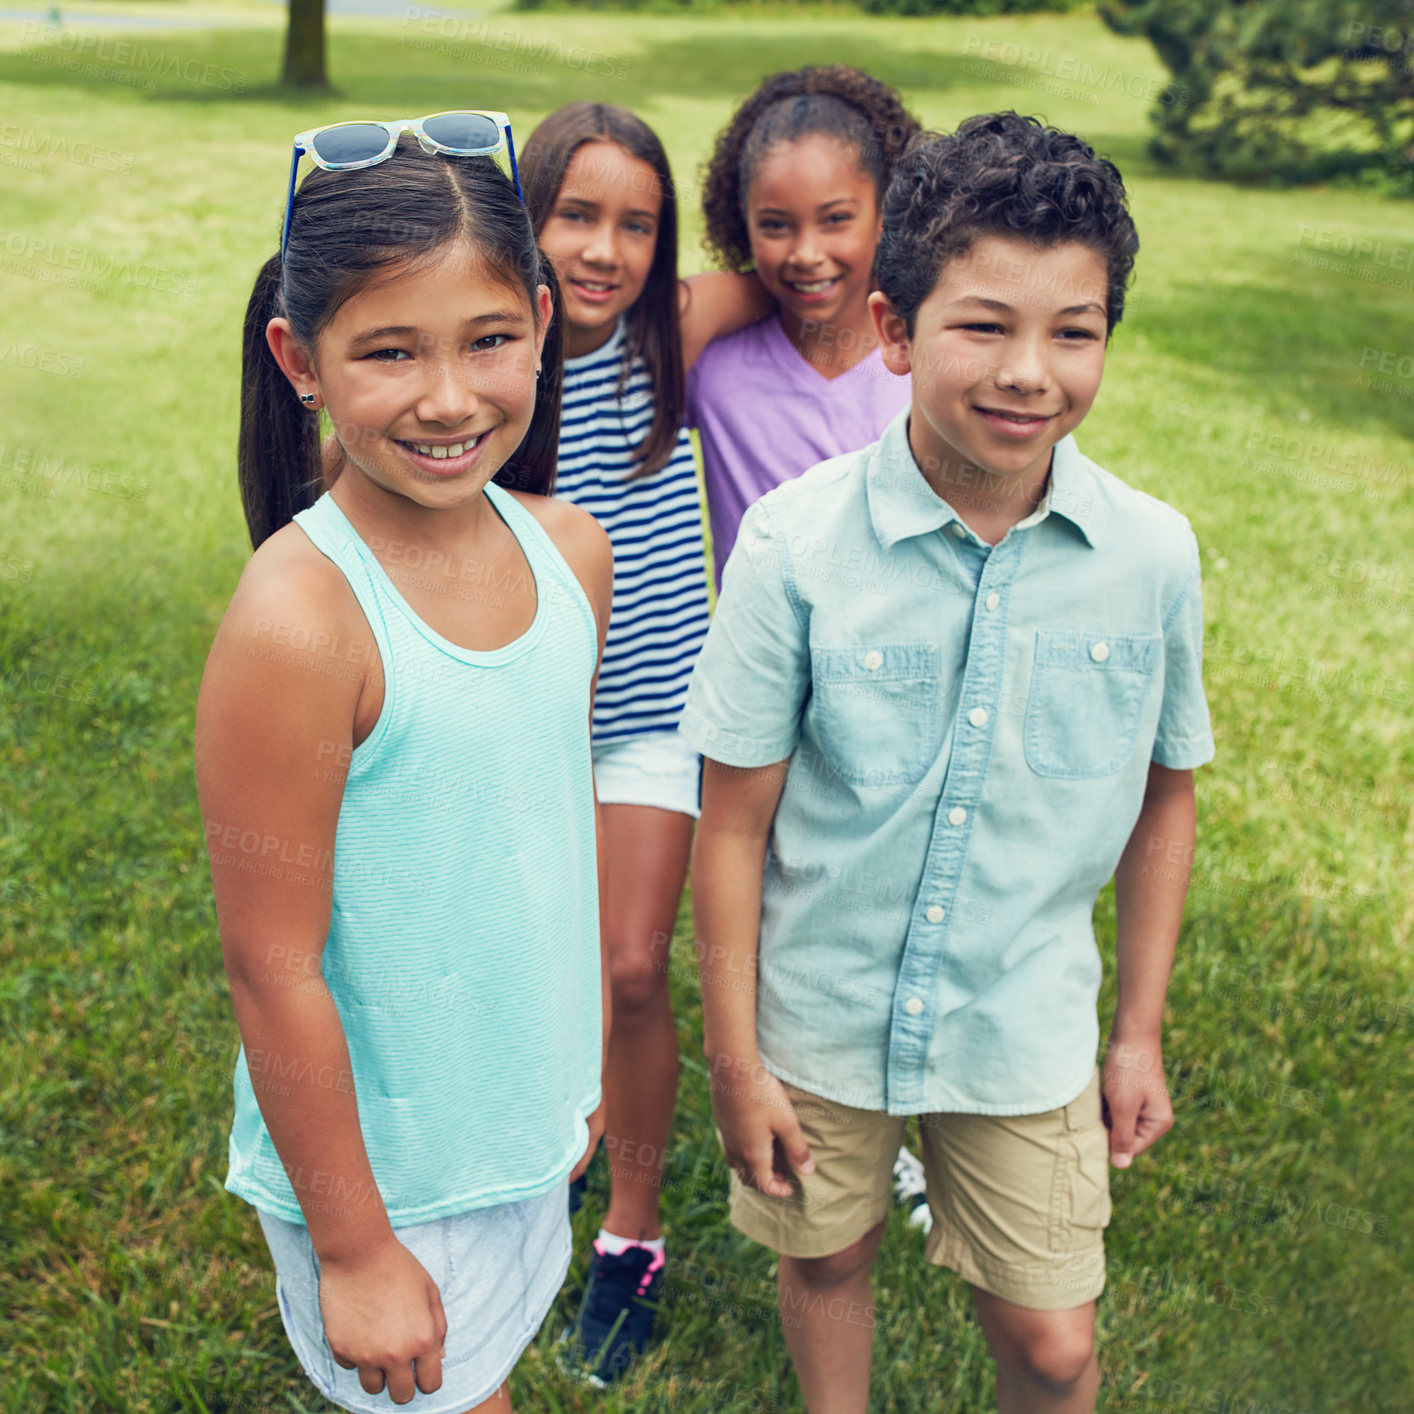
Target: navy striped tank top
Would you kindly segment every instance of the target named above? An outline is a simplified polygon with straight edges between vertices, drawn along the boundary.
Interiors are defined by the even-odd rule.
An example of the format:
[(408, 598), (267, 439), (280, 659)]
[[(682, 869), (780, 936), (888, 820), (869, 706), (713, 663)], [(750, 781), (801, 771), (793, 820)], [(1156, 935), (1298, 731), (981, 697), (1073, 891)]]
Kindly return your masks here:
[(655, 406), (650, 376), (642, 361), (636, 359), (621, 397), (618, 391), (624, 356), (625, 334), (623, 320), (603, 347), (565, 362), (563, 406), (556, 493), (592, 514), (609, 535), (614, 555), (613, 607), (594, 703), (594, 741), (600, 743), (677, 727), (691, 672), (706, 635), (709, 620), (702, 526), (693, 454), (687, 430), (679, 429), (677, 444), (665, 466), (650, 476), (627, 480), (636, 463), (632, 453), (651, 427)]
[[(307, 537), (344, 574), (373, 632), (386, 677), (383, 710), (372, 732), (353, 752), (337, 825), (330, 926), (321, 964), (347, 1039), (360, 1125), (378, 1188), (395, 1227), (546, 1193), (564, 1179), (587, 1145), (586, 1119), (600, 1100), (601, 1007), (596, 855), (588, 717), (597, 638), (593, 612), (572, 570), (533, 517), (510, 493), (491, 483), (485, 493), (519, 542), (535, 580), (538, 607), (524, 635), (495, 651), (469, 651), (443, 638), (417, 616), (329, 495), (295, 518)], [(260, 1114), (251, 1077), (263, 1093), (288, 1082), (299, 1058), (245, 1053), (238, 1058), (227, 1188), (270, 1214), (303, 1223), (296, 1185), (337, 1204), (337, 1175), (286, 1173)]]

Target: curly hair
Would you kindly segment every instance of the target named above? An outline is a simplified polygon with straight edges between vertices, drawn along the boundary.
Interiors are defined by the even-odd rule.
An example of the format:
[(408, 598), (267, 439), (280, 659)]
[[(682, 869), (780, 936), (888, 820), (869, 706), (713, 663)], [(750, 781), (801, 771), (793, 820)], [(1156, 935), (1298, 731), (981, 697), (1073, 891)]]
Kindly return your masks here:
[(946, 264), (986, 235), (1016, 237), (1044, 247), (1072, 241), (1087, 245), (1103, 258), (1107, 271), (1107, 323), (1110, 334), (1122, 317), (1126, 289), (1139, 243), (1119, 169), (1077, 137), (1011, 111), (968, 118), (953, 135), (921, 134), (898, 164), (883, 204), (883, 233), (874, 258), (877, 284), (913, 336), (916, 311), (936, 284)]
[(862, 169), (872, 177), (881, 205), (896, 163), (921, 127), (894, 90), (852, 66), (833, 65), (772, 74), (742, 103), (718, 138), (705, 178), (703, 204), (706, 227), (704, 246), (721, 267), (744, 274), (753, 268), (745, 211), (749, 187), (764, 155), (773, 145), (816, 133), (839, 139), (856, 149)]

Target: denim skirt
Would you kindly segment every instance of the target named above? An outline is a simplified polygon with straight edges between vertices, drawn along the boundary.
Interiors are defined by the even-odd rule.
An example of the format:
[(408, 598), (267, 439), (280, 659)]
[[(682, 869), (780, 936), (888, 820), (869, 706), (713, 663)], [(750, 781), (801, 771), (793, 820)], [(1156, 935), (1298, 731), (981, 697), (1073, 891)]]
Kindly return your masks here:
[(306, 1227), (263, 1212), (257, 1213), (276, 1268), (276, 1288), (282, 1321), (297, 1358), (312, 1383), (329, 1401), (358, 1414), (387, 1414), (395, 1409), (421, 1414), (462, 1414), (495, 1395), (537, 1332), (569, 1269), (571, 1246), (566, 1184), (562, 1183), (543, 1195), (393, 1230), (396, 1237), (419, 1260), (438, 1287), (448, 1325), (440, 1389), (433, 1394), (416, 1393), (411, 1403), (395, 1405), (386, 1390), (371, 1396), (361, 1386), (357, 1372), (338, 1365), (326, 1340), (319, 1302), (319, 1262)]

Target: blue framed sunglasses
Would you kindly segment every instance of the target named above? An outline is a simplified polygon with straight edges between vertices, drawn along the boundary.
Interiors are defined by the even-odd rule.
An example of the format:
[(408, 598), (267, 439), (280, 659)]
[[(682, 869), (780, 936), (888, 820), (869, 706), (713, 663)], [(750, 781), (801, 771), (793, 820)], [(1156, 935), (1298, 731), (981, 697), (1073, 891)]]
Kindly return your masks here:
[(370, 167), (391, 157), (401, 133), (411, 131), (425, 152), (457, 156), (489, 155), (506, 150), (516, 194), (523, 204), (509, 117), (505, 113), (491, 110), (452, 110), (417, 119), (345, 121), (295, 135), (281, 243), (282, 260), (288, 243), (299, 160), (306, 153), (316, 165), (332, 172)]

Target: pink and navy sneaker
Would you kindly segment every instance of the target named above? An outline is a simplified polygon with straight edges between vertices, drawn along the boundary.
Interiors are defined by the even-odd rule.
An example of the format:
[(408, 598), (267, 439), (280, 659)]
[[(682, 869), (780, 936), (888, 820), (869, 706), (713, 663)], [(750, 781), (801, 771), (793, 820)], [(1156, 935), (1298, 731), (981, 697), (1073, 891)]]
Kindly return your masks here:
[(635, 1244), (619, 1255), (610, 1254), (599, 1240), (594, 1241), (587, 1286), (579, 1314), (567, 1337), (582, 1362), (582, 1372), (591, 1383), (602, 1389), (621, 1377), (648, 1346), (664, 1278), (665, 1254)]

